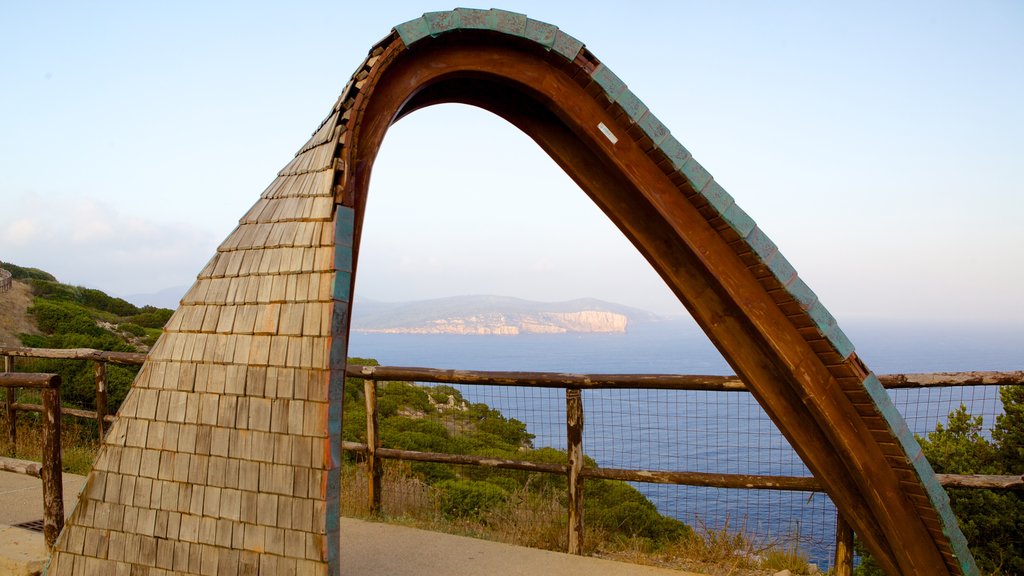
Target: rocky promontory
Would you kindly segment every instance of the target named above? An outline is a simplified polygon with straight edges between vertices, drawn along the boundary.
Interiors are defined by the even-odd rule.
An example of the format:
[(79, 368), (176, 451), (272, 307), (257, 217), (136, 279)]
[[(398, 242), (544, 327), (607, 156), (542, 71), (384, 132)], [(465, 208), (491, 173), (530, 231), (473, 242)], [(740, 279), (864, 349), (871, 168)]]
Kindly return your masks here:
[(353, 312), (353, 331), (368, 333), (409, 334), (500, 335), (584, 333), (624, 333), (632, 321), (654, 318), (650, 313), (593, 299), (585, 299), (556, 303), (533, 302), (519, 299), (493, 296), (467, 296), (425, 301), (400, 303), (356, 302)]

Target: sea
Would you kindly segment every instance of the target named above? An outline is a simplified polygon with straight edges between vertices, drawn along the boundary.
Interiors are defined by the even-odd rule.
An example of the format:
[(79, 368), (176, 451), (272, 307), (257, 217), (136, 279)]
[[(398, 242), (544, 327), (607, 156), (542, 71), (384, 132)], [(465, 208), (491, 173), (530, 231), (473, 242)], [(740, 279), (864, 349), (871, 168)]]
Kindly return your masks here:
[[(584, 452), (601, 467), (635, 469), (778, 475), (810, 475), (795, 452), (750, 394), (742, 392), (689, 392), (632, 390), (584, 390)], [(633, 323), (624, 334), (529, 334), (510, 336), (429, 335), (353, 333), (350, 338), (349, 356), (375, 359), (382, 365), (454, 369), (582, 373), (731, 375), (734, 371), (691, 319), (683, 318)], [(664, 514), (678, 518), (699, 531), (744, 534), (753, 550), (775, 547), (798, 552), (822, 568), (829, 566), (834, 552), (835, 510), (826, 494), (743, 490), (633, 483)], [(1024, 370), (1024, 327), (918, 322), (897, 323), (861, 321), (843, 325), (859, 355), (876, 374), (896, 373)], [(509, 417), (521, 420), (535, 437), (534, 446), (566, 447), (563, 390), (475, 387), (460, 387), (470, 402), (484, 402)], [(982, 415), (987, 434), (1001, 410), (997, 387), (961, 387), (926, 390), (896, 390), (890, 392), (914, 433), (925, 435), (944, 421), (949, 412), (963, 403), (973, 415)]]

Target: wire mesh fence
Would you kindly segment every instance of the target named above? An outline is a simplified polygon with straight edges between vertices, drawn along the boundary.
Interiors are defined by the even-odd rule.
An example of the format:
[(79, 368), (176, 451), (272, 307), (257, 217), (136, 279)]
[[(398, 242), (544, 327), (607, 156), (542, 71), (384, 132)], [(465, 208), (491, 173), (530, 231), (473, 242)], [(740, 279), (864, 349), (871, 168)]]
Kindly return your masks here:
[[(619, 469), (810, 477), (809, 470), (753, 397), (748, 392), (635, 389), (583, 389), (584, 425), (583, 449), (589, 466)], [(463, 533), (490, 532), (488, 538), (554, 549), (565, 548), (565, 478), (556, 475), (430, 463), (388, 462), (392, 476), (404, 478), (406, 492), (383, 497), (409, 502), (439, 523), (456, 524)], [(754, 490), (630, 482), (662, 515), (681, 521), (709, 539), (729, 535), (742, 538), (749, 553), (778, 549), (792, 551), (823, 567), (831, 565), (835, 550), (836, 508), (824, 493), (777, 490)], [(427, 410), (406, 410), (403, 416), (417, 421), (417, 430), (443, 430), (447, 440), (427, 447), (410, 444), (409, 430), (381, 424), (381, 444), (440, 452), (469, 453), (483, 445), (502, 446), (493, 436), (503, 433), (492, 425), (484, 434), (479, 428), (486, 414), (497, 415), (514, 429), (519, 422), (527, 433), (512, 440), (517, 445), (489, 453), (497, 457), (558, 462), (567, 446), (565, 389), (501, 386), (419, 384), (427, 394)], [(945, 421), (949, 413), (963, 404), (974, 416), (982, 416), (988, 433), (1001, 410), (997, 386), (956, 386), (890, 390), (895, 402), (914, 432), (923, 436)], [(466, 512), (466, 501), (474, 499), (487, 512)], [(584, 488), (585, 498), (590, 498), (599, 481), (588, 480)], [(485, 482), (501, 488), (493, 495), (472, 482)], [(407, 515), (393, 505), (385, 505), (384, 514)], [(461, 501), (456, 506), (446, 494), (454, 489)], [(457, 438), (475, 435), (480, 444)]]

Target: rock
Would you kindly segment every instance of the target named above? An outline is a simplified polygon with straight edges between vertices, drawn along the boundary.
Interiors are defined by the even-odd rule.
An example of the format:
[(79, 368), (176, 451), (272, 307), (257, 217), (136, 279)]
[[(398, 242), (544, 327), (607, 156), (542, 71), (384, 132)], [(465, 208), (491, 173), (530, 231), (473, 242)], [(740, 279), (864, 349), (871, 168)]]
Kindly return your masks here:
[(785, 569), (775, 573), (773, 576), (792, 576), (791, 570)]

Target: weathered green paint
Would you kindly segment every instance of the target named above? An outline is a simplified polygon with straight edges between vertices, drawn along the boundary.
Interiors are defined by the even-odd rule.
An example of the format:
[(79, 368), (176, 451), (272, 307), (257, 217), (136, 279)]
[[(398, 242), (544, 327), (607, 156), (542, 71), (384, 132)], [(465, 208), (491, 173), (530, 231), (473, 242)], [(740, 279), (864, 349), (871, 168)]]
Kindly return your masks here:
[(602, 64), (598, 64), (591, 75), (592, 80), (602, 88), (609, 99), (614, 102), (626, 91), (626, 84), (613, 72), (608, 68)]
[(649, 109), (640, 120), (639, 125), (645, 134), (653, 141), (656, 146), (661, 144), (669, 135), (669, 130)]
[(745, 238), (754, 228), (756, 224), (752, 218), (734, 202), (722, 215), (723, 220), (731, 227), (734, 232), (742, 238)]
[(572, 61), (577, 57), (584, 46), (582, 42), (572, 36), (567, 34), (563, 31), (559, 30), (553, 43), (552, 50), (566, 58), (567, 60)]
[(467, 8), (458, 8), (453, 11), (457, 14), (459, 24), (461, 29), (482, 29), (489, 30), (493, 29), (493, 24), (491, 21), (491, 12), (486, 10)]
[(681, 170), (682, 173), (695, 191), (700, 191), (712, 180), (711, 176), (708, 172), (695, 158), (691, 157), (684, 165)]
[(429, 31), (429, 27), (426, 21), (421, 17), (406, 22), (395, 27), (395, 31), (398, 33), (404, 44), (408, 47), (421, 39), (430, 35)]
[(700, 193), (716, 211), (720, 215), (724, 213), (734, 202), (733, 197), (713, 179)]
[(648, 110), (647, 106), (631, 91), (627, 89), (619, 96), (617, 102), (623, 110), (634, 122), (638, 122)]
[(553, 46), (558, 32), (558, 27), (532, 19), (528, 19), (526, 24), (525, 37), (550, 50)]
[(526, 30), (527, 18), (525, 14), (496, 9), (491, 10), (493, 18), (493, 30), (497, 32), (503, 33), (519, 37), (526, 38)]
[(422, 17), (427, 26), (430, 36), (435, 37), (446, 32), (460, 28), (460, 19), (458, 11), (443, 11), (441, 12), (431, 12), (425, 13)]
[(684, 164), (690, 159), (691, 155), (689, 151), (676, 139), (670, 134), (658, 147), (667, 157), (677, 171), (681, 169)]

